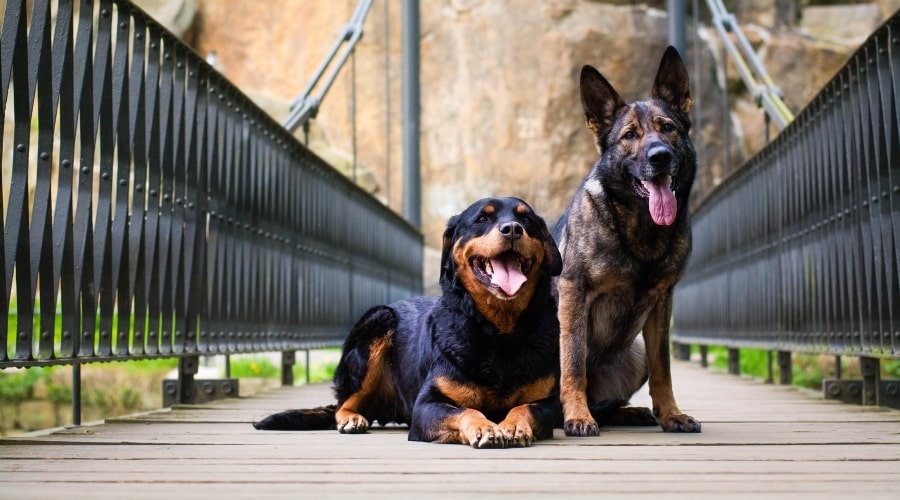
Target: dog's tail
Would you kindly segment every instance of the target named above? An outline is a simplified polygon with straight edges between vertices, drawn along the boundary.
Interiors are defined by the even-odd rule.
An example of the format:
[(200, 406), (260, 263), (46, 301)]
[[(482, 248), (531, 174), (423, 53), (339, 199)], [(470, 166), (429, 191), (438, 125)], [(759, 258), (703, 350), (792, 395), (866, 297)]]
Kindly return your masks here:
[(273, 414), (265, 418), (258, 422), (253, 423), (254, 428), (261, 430), (289, 430), (293, 431), (310, 430), (323, 430), (336, 429), (335, 417), (336, 409), (336, 405), (329, 405), (321, 407), (309, 409), (289, 410)]

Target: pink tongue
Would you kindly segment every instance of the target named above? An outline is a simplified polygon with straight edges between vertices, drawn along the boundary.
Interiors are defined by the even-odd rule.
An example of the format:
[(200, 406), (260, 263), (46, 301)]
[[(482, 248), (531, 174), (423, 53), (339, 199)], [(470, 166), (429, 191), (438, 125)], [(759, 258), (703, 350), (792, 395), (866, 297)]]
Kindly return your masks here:
[(673, 224), (675, 219), (677, 210), (677, 203), (674, 194), (669, 186), (669, 178), (664, 176), (656, 180), (642, 181), (643, 186), (649, 191), (649, 208), (650, 214), (654, 222), (658, 225), (667, 226)]
[(518, 262), (513, 259), (503, 260), (505, 259), (491, 258), (491, 264), (493, 269), (492, 284), (499, 286), (507, 295), (511, 296), (515, 295), (520, 288), (527, 280), (526, 276), (521, 272)]

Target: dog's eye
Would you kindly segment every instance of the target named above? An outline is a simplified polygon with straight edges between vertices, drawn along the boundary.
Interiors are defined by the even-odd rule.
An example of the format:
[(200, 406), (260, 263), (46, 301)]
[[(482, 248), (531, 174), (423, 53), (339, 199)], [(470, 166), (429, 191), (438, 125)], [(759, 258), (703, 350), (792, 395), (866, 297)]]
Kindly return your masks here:
[(636, 138), (637, 138), (637, 134), (632, 130), (628, 130), (623, 134), (622, 138), (628, 140), (632, 140)]
[(675, 126), (671, 123), (666, 122), (661, 125), (661, 132), (666, 134), (671, 133), (675, 131)]
[(476, 219), (476, 223), (485, 223), (489, 222), (489, 218), (486, 215), (482, 214)]

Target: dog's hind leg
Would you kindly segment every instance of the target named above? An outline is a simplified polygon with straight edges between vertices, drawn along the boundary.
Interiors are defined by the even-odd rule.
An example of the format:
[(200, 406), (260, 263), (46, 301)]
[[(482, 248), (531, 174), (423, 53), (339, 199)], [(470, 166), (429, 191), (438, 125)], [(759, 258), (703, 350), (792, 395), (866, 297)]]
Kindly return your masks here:
[(658, 424), (649, 408), (627, 406), (630, 399), (648, 379), (648, 366), (643, 336), (638, 335), (621, 357), (600, 367), (594, 367), (590, 370), (588, 395), (590, 400), (589, 409), (593, 418), (601, 425), (642, 426), (653, 426)]
[(334, 376), (334, 388), (338, 403), (335, 419), (337, 429), (342, 433), (365, 433), (368, 429), (372, 418), (386, 419), (389, 415), (383, 415), (382, 409), (393, 405), (396, 400), (396, 392), (394, 388), (390, 370), (390, 355), (394, 330), (397, 324), (397, 316), (393, 309), (385, 306), (378, 306), (367, 311), (350, 331), (344, 345), (341, 359)]

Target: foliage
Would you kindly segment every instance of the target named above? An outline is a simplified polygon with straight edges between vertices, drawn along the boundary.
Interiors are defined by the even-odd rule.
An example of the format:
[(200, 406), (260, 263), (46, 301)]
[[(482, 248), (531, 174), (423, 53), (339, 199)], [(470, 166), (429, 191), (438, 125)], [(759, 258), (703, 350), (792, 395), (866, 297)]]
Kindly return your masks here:
[(280, 375), (280, 368), (266, 358), (260, 357), (251, 357), (247, 358), (241, 357), (233, 357), (230, 364), (231, 378), (278, 378)]
[(47, 370), (42, 368), (21, 369), (17, 372), (8, 373), (4, 371), (0, 371), (0, 399), (16, 404), (23, 402), (34, 397), (34, 392), (36, 384), (44, 377)]
[[(828, 355), (792, 353), (792, 385), (821, 391), (823, 380), (836, 377), (836, 357)], [(740, 374), (764, 380), (768, 378), (768, 351), (757, 349), (740, 349)], [(727, 348), (718, 346), (709, 346), (708, 351), (710, 366), (723, 371), (727, 371)], [(855, 357), (842, 357), (841, 361), (842, 379), (860, 379), (859, 366), (859, 359)], [(887, 359), (881, 361), (882, 379), (900, 379), (900, 359)], [(773, 352), (773, 372), (772, 376), (776, 381), (779, 377), (779, 369)]]
[[(316, 383), (331, 382), (338, 363), (337, 361), (328, 361), (318, 364), (313, 364), (310, 368), (310, 383)], [(293, 371), (295, 381), (305, 381), (306, 375), (306, 368), (304, 364), (296, 364)]]

